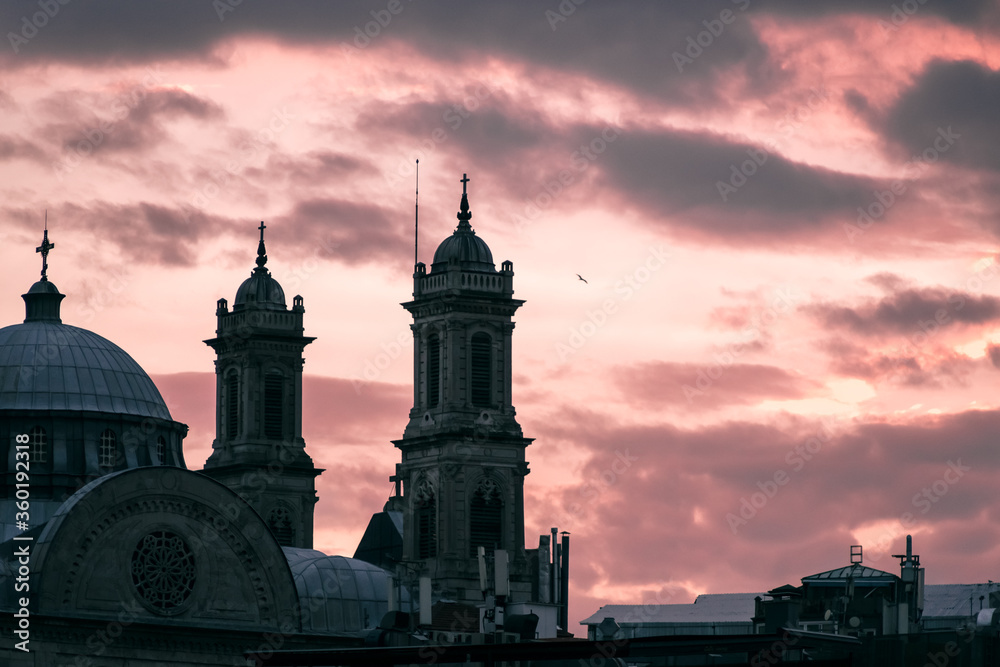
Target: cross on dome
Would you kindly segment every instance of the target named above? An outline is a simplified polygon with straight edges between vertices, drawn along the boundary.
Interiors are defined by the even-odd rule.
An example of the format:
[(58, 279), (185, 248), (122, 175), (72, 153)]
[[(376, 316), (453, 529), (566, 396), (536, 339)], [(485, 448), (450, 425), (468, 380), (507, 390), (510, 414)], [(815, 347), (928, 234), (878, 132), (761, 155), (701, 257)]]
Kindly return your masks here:
[(41, 245), (36, 248), (36, 252), (41, 253), (42, 258), (41, 281), (47, 281), (47, 256), (50, 250), (54, 248), (55, 244), (49, 242), (47, 234), (47, 213), (46, 215), (45, 227), (43, 233), (43, 241)]

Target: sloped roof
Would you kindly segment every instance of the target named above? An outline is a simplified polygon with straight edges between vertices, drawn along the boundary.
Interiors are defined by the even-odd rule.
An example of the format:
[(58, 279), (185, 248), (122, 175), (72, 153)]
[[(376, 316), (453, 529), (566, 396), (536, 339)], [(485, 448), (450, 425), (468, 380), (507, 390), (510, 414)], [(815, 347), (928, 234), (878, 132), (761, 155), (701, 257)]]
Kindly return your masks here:
[(982, 604), (984, 608), (990, 608), (990, 592), (1000, 592), (1000, 583), (979, 583), (977, 584), (945, 584), (925, 585), (924, 592), (924, 604), (923, 617), (941, 617), (968, 616), (979, 613), (980, 608), (980, 596), (984, 597)]
[(755, 597), (763, 597), (766, 593), (726, 593), (724, 594), (703, 594), (698, 596), (693, 603), (685, 604), (635, 605), (605, 605), (592, 615), (581, 621), (581, 625), (598, 625), (607, 617), (613, 618), (621, 626), (666, 623), (715, 623), (740, 622), (749, 623), (755, 612)]

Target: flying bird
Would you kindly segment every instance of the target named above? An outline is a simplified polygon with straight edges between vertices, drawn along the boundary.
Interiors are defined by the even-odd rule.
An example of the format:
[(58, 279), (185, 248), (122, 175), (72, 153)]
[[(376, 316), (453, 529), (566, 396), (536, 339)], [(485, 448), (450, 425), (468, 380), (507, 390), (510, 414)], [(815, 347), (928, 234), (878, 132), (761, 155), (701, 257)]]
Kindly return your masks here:
[(580, 274), (576, 274), (579, 280), (585, 282), (583, 283), (589, 284), (587, 280), (583, 278)]

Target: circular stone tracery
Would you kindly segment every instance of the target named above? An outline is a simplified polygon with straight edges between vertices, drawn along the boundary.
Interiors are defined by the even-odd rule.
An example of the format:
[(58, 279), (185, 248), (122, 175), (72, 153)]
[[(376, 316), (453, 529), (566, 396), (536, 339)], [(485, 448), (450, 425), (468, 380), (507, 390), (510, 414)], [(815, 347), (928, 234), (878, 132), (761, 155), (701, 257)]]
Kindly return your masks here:
[(155, 612), (163, 614), (177, 613), (190, 598), (195, 584), (195, 568), (194, 555), (184, 540), (179, 536), (171, 532), (161, 530), (150, 533), (140, 540), (132, 556), (131, 565), (132, 582), (140, 598)]

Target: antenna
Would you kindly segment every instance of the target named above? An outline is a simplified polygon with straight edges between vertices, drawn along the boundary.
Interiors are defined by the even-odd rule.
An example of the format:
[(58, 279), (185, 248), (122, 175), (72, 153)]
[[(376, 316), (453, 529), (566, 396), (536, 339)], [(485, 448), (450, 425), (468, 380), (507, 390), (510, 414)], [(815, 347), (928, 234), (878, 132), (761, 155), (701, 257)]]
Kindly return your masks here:
[(414, 267), (418, 262), (418, 211), (419, 189), (419, 159), (416, 159), (416, 170), (415, 193), (415, 230), (414, 253)]

